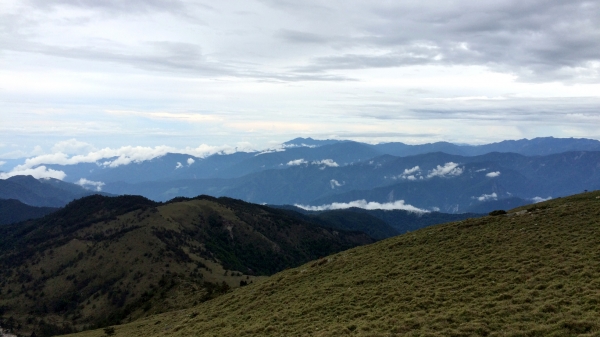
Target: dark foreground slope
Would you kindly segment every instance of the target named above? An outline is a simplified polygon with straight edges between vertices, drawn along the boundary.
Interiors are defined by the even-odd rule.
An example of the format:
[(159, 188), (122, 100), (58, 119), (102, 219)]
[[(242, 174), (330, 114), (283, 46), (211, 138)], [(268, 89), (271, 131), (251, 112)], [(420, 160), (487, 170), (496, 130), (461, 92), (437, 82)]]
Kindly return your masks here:
[[(294, 269), (284, 271), (258, 283), (234, 291), (191, 309), (145, 318), (129, 324), (115, 327), (116, 336), (423, 336), (600, 336), (600, 191), (550, 201), (511, 211), (508, 215), (491, 216), (430, 227), (323, 258)], [(105, 335), (101, 330), (77, 335), (88, 337)]]
[(254, 282), (258, 277), (274, 273), (338, 251), (374, 241), (363, 233), (326, 229), (266, 207), (226, 198), (199, 197), (194, 199), (177, 199), (163, 205), (138, 196), (107, 197), (96, 195), (74, 201), (62, 209), (39, 220), (0, 227), (0, 327), (17, 327), (17, 332), (29, 335), (33, 330), (38, 337), (125, 322), (154, 313), (190, 307), (226, 292), (230, 289)]

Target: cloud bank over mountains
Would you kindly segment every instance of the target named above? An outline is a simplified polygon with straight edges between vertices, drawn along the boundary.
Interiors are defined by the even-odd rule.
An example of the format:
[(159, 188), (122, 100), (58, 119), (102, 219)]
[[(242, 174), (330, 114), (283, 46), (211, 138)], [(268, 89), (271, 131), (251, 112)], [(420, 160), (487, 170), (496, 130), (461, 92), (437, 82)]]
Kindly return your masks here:
[(429, 171), (427, 177), (427, 178), (438, 177), (447, 177), (458, 176), (462, 174), (463, 172), (463, 168), (459, 167), (459, 163), (448, 162), (443, 166), (439, 165), (434, 169)]
[(429, 212), (429, 211), (412, 206), (413, 205), (405, 204), (405, 200), (400, 200), (392, 202), (386, 203), (372, 202), (368, 202), (365, 200), (357, 200), (351, 202), (345, 203), (341, 203), (335, 202), (330, 204), (318, 206), (313, 206), (301, 205), (297, 204), (293, 206), (295, 206), (305, 210), (314, 211), (336, 210), (341, 209), (353, 208), (353, 207), (365, 209), (370, 210), (380, 209), (381, 210), (404, 210), (412, 212), (421, 213), (425, 213)]
[(101, 191), (103, 186), (105, 185), (105, 183), (98, 181), (93, 181), (83, 178), (80, 179), (80, 180), (76, 182), (76, 184), (88, 189), (88, 186), (95, 189), (97, 191)]
[[(75, 165), (81, 163), (96, 163), (101, 166), (112, 168), (133, 163), (137, 163), (163, 156), (168, 153), (181, 153), (203, 158), (216, 153), (230, 154), (240, 151), (255, 151), (250, 148), (227, 146), (217, 146), (201, 145), (195, 148), (190, 147), (178, 148), (167, 146), (146, 147), (140, 146), (126, 146), (118, 148), (109, 148), (97, 149), (90, 144), (72, 139), (55, 144), (51, 149), (56, 153), (44, 154), (25, 159), (23, 164), (15, 166), (10, 172), (0, 173), (0, 179), (5, 179), (17, 175), (31, 175), (37, 178), (53, 178), (62, 180), (66, 176), (64, 172), (47, 168), (43, 165)], [(186, 161), (188, 167), (196, 162), (192, 157)], [(180, 163), (176, 168), (185, 166)]]
[(66, 174), (62, 171), (50, 169), (43, 165), (32, 168), (26, 168), (28, 167), (16, 168), (8, 172), (0, 172), (0, 179), (7, 179), (14, 176), (25, 175), (30, 175), (37, 179), (52, 178), (62, 180), (66, 177)]
[(326, 167), (339, 167), (339, 164), (334, 161), (331, 159), (315, 160), (311, 162), (308, 161), (302, 158), (301, 159), (291, 160), (285, 165), (290, 166), (311, 165), (315, 165), (319, 166), (323, 169)]

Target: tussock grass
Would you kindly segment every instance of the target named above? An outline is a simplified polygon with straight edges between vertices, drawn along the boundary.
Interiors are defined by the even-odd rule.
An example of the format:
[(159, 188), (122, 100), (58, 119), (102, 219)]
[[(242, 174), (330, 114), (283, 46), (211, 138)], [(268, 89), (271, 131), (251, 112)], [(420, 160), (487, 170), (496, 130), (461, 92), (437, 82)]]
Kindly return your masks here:
[[(269, 278), (188, 309), (144, 318), (115, 328), (117, 336), (420, 336), (600, 336), (600, 192), (592, 192), (515, 209), (504, 215), (472, 219), (431, 227), (329, 256), (274, 275)], [(103, 332), (99, 330), (76, 334), (83, 337), (103, 336)]]

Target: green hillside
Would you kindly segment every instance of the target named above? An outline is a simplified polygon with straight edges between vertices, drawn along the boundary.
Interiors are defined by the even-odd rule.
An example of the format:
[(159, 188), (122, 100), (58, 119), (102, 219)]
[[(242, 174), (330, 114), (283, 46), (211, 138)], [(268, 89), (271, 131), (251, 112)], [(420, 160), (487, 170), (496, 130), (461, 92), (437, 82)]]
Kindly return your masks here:
[[(600, 336), (600, 192), (592, 192), (528, 206), (510, 211), (507, 215), (489, 216), (430, 227), (332, 255), (274, 275), (267, 279), (188, 309), (145, 318), (115, 328), (115, 336), (428, 336)], [(77, 334), (82, 337), (104, 336), (104, 332), (100, 330)]]
[(343, 250), (375, 241), (363, 233), (326, 229), (285, 214), (281, 211), (232, 199), (203, 196), (192, 199), (179, 198), (163, 205), (138, 196), (107, 197), (96, 195), (74, 201), (62, 209), (41, 219), (0, 227), (0, 327), (15, 328), (17, 332), (29, 335), (33, 331), (40, 337), (115, 324), (162, 312), (190, 307), (279, 271)]

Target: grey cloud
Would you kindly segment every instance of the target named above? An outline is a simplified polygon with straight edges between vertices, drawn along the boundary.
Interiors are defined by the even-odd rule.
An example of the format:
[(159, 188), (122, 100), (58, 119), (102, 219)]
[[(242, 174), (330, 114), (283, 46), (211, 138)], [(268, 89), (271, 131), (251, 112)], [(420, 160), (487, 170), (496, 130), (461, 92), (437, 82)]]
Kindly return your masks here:
[(116, 13), (144, 13), (152, 11), (179, 12), (182, 12), (187, 8), (184, 2), (180, 0), (129, 0), (125, 1), (119, 0), (30, 0), (29, 2), (37, 8), (46, 9), (53, 9), (60, 6), (64, 6), (98, 10)]
[(415, 65), (420, 65), (440, 63), (435, 57), (440, 54), (433, 50), (420, 46), (408, 46), (400, 51), (388, 53), (381, 55), (370, 55), (350, 54), (339, 56), (315, 58), (311, 65), (300, 67), (294, 70), (300, 72), (321, 72), (338, 69), (354, 69), (377, 68), (384, 68)]
[(324, 43), (328, 43), (331, 39), (319, 34), (304, 32), (293, 30), (283, 29), (276, 35), (287, 42), (298, 43), (305, 43), (312, 44), (316, 43), (320, 44)]
[(314, 134), (314, 137), (319, 138), (347, 139), (350, 138), (390, 138), (397, 137), (399, 138), (403, 137), (424, 138), (428, 138), (440, 136), (438, 134), (430, 133), (414, 133), (392, 132), (341, 132), (337, 133), (333, 136), (330, 134)]
[[(567, 98), (544, 98), (540, 99), (528, 98), (516, 98), (500, 100), (488, 99), (477, 99), (464, 102), (443, 99), (438, 102), (415, 100), (410, 102), (410, 107), (392, 102), (385, 104), (371, 103), (355, 105), (340, 105), (343, 110), (349, 115), (370, 119), (394, 122), (406, 120), (421, 121), (439, 121), (448, 120), (463, 121), (471, 123), (479, 123), (521, 127), (530, 127), (546, 125), (551, 125), (564, 127), (568, 125), (583, 129), (592, 134), (596, 134), (596, 127), (600, 122), (600, 116), (598, 112), (600, 108), (600, 98)], [(436, 136), (424, 134), (426, 138)], [(397, 137), (411, 136), (413, 135), (397, 135)]]
[[(261, 34), (265, 40), (274, 36), (279, 48), (294, 51), (295, 47), (301, 48), (289, 64), (287, 59), (278, 59), (276, 48), (271, 46), (273, 54), (255, 64), (243, 63), (237, 51), (230, 55), (211, 45), (214, 59), (205, 58), (197, 45), (157, 43), (154, 52), (145, 53), (128, 50), (106, 50), (84, 46), (67, 48), (28, 43), (28, 27), (38, 24), (26, 10), (12, 18), (8, 15), (0, 16), (0, 49), (10, 49), (11, 41), (20, 40), (20, 50), (57, 56), (120, 63), (151, 70), (190, 71), (194, 74), (219, 74), (257, 79), (264, 81), (351, 81), (348, 75), (341, 74), (344, 70), (399, 67), (419, 65), (476, 65), (515, 75), (522, 81), (557, 81), (583, 83), (600, 81), (600, 2), (584, 0), (559, 0), (550, 2), (541, 0), (488, 2), (465, 0), (449, 2), (396, 2), (332, 1), (325, 4), (319, 1), (260, 0), (261, 5), (254, 8), (239, 8), (255, 11), (267, 21), (277, 23), (271, 11), (260, 12), (263, 6), (282, 12), (289, 21), (267, 28)], [(182, 0), (27, 0), (32, 11), (49, 11), (64, 7), (81, 8), (110, 15), (141, 14), (153, 12), (167, 12), (200, 22), (194, 15), (202, 15), (202, 11), (220, 12), (209, 5)], [(55, 20), (75, 20), (70, 24), (77, 26), (90, 18), (82, 17)], [(253, 51), (249, 46), (248, 58), (263, 51)], [(265, 41), (253, 40), (248, 43), (259, 45)], [(280, 69), (271, 68), (271, 64), (282, 65)]]
[(200, 47), (194, 44), (163, 41), (148, 42), (144, 44), (150, 50), (146, 52), (115, 45), (103, 48), (97, 47), (82, 46), (72, 47), (56, 46), (27, 41), (13, 41), (2, 48), (6, 50), (35, 53), (79, 60), (122, 64), (132, 67), (155, 71), (177, 72), (185, 76), (232, 76), (244, 78), (252, 78), (262, 81), (292, 82), (299, 81), (349, 81), (353, 79), (340, 75), (279, 72), (268, 72), (250, 69), (245, 66), (238, 67), (233, 64), (224, 64), (220, 62), (209, 60), (202, 54)]
[(375, 4), (366, 13), (364, 21), (356, 24), (361, 30), (354, 39), (355, 44), (378, 49), (385, 52), (377, 54), (348, 53), (340, 55), (314, 58), (301, 70), (320, 72), (330, 70), (409, 66), (419, 64), (466, 65), (483, 65), (493, 69), (516, 74), (524, 81), (578, 80), (599, 81), (600, 75), (589, 62), (600, 62), (600, 4), (594, 1), (575, 1), (506, 1), (499, 3), (464, 1), (453, 2), (452, 7), (436, 3), (430, 6), (421, 3), (417, 5), (401, 2), (386, 6)]
[(124, 64), (140, 68), (152, 70), (171, 70), (186, 71), (193, 70), (198, 73), (211, 74), (226, 74), (231, 71), (226, 69), (222, 65), (211, 63), (204, 58), (198, 46), (191, 44), (160, 41), (147, 43), (146, 46), (150, 46), (153, 51), (145, 53), (131, 50), (134, 48), (121, 48), (117, 46), (105, 48), (82, 46), (72, 47), (56, 46), (32, 42), (19, 43), (12, 46), (12, 50), (24, 52), (28, 52), (81, 60), (106, 62)]

